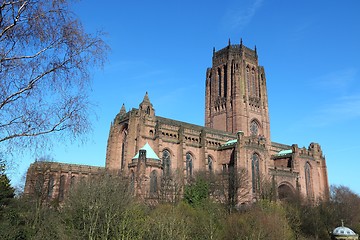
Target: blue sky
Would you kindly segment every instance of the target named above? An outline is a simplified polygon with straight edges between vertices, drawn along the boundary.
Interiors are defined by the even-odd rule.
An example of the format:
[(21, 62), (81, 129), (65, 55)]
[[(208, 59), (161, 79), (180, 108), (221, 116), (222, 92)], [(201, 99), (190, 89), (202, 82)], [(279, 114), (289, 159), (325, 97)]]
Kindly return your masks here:
[[(251, 0), (195, 1), (108, 1), (100, 3), (94, 0), (87, 0), (74, 4), (74, 10), (82, 21), (87, 32), (101, 30), (107, 33), (105, 39), (112, 49), (109, 56), (109, 60), (103, 70), (93, 69), (93, 89), (91, 97), (96, 106), (97, 116), (93, 116), (93, 130), (84, 146), (77, 142), (55, 147), (47, 153), (57, 161), (104, 166), (109, 125), (124, 103), (127, 110), (138, 106), (147, 90), (157, 115), (204, 126), (204, 97), (206, 68), (211, 66), (212, 48), (220, 49), (226, 46), (230, 37), (232, 44), (239, 43), (241, 37), (246, 46), (252, 48), (256, 45), (260, 64), (265, 67), (267, 81), (271, 130), (271, 137), (273, 141), (291, 145), (295, 143), (302, 147), (307, 147), (312, 142), (320, 143), (327, 160), (328, 174), (330, 184), (347, 186), (360, 195), (360, 142), (358, 138), (360, 129), (360, 0), (343, 1), (331, 0), (307, 1)], [(24, 158), (22, 166), (12, 172), (12, 178), (15, 183), (33, 160)]]

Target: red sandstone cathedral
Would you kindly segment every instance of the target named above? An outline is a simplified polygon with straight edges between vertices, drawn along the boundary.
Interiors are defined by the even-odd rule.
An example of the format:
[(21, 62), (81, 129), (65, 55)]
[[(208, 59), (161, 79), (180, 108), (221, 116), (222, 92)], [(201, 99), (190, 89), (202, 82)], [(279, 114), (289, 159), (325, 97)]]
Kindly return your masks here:
[[(205, 100), (205, 127), (157, 116), (147, 92), (138, 108), (126, 112), (124, 104), (111, 124), (107, 147), (105, 168), (81, 165), (49, 162), (35, 162), (29, 167), (24, 193), (34, 193), (36, 186), (41, 186), (41, 191), (45, 192), (49, 199), (63, 200), (70, 188), (77, 180), (101, 176), (105, 172), (112, 175), (120, 175), (127, 178), (135, 195), (144, 199), (157, 199), (164, 195), (164, 181), (168, 192), (182, 191), (182, 187), (188, 183), (198, 171), (209, 174), (242, 173), (244, 184), (231, 194), (238, 204), (257, 201), (266, 182), (270, 184), (275, 191), (277, 198), (281, 199), (299, 193), (313, 202), (328, 197), (329, 191), (326, 162), (319, 143), (312, 143), (306, 148), (299, 148), (296, 144), (290, 145), (272, 142), (270, 136), (270, 123), (265, 71), (263, 66), (259, 66), (257, 51), (240, 44), (233, 44), (229, 42), (228, 46), (218, 51), (213, 50), (212, 67), (207, 69), (205, 83), (206, 87)], [(172, 197), (169, 193), (165, 198)]]

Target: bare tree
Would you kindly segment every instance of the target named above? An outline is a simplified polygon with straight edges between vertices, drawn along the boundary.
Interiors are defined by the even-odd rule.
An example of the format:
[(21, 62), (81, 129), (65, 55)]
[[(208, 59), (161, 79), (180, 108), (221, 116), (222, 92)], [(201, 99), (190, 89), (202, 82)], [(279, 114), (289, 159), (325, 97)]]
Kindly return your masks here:
[(76, 137), (89, 130), (89, 122), (87, 118), (89, 110), (88, 94), (90, 83), (90, 68), (97, 66), (102, 66), (105, 60), (108, 47), (103, 41), (100, 32), (94, 35), (86, 34), (80, 22), (70, 10), (69, 1), (65, 0), (6, 0), (0, 2), (0, 143), (5, 143), (8, 150), (16, 148), (29, 147), (48, 142), (49, 133), (62, 132), (56, 136)]
[(243, 203), (250, 201), (248, 199), (250, 195), (249, 185), (248, 180), (248, 174), (246, 170), (241, 168), (237, 169), (232, 168), (227, 171), (212, 173), (209, 175), (211, 183), (210, 186), (210, 193), (211, 197), (215, 199), (219, 202), (222, 203), (228, 207), (229, 211), (237, 205)]

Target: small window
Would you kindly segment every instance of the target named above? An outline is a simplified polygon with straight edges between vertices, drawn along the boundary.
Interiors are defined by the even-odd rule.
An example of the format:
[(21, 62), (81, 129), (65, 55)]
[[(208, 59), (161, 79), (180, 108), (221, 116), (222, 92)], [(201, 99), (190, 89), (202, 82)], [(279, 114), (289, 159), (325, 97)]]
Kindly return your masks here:
[(187, 153), (186, 156), (186, 173), (187, 177), (191, 177), (193, 173), (193, 158), (191, 154), (189, 153)]
[(48, 183), (48, 198), (51, 198), (53, 194), (54, 182), (54, 177), (51, 175), (50, 175)]
[(65, 183), (65, 177), (63, 174), (60, 178), (59, 189), (59, 193), (58, 197), (59, 201), (62, 201), (64, 199)]
[(162, 161), (163, 165), (163, 172), (165, 176), (170, 176), (171, 172), (171, 165), (170, 152), (168, 150), (164, 150), (163, 153)]
[(208, 169), (211, 173), (213, 170), (213, 160), (211, 156), (208, 156)]
[(157, 193), (157, 172), (154, 170), (153, 170), (150, 175), (150, 194), (153, 195)]

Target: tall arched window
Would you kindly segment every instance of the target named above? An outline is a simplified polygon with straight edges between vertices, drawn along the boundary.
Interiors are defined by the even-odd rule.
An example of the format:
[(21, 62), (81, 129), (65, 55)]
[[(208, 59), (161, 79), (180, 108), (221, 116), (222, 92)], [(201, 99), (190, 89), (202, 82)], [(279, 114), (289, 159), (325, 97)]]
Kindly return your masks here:
[(34, 192), (36, 196), (41, 196), (43, 192), (41, 191), (43, 191), (44, 183), (44, 175), (42, 174), (38, 174), (40, 175), (37, 175), (35, 183), (35, 187)]
[(135, 175), (134, 171), (131, 171), (130, 178), (130, 190), (133, 194), (134, 193), (135, 187)]
[(211, 156), (208, 156), (208, 166), (209, 172), (212, 172), (213, 170), (213, 160)]
[(72, 188), (74, 188), (76, 183), (76, 177), (74, 174), (72, 177), (71, 175), (70, 186)]
[(259, 125), (257, 121), (256, 120), (252, 120), (250, 124), (250, 132), (251, 136), (258, 136), (259, 134)]
[(227, 64), (225, 64), (223, 69), (224, 73), (224, 80), (223, 95), (225, 97), (227, 97), (228, 79), (227, 72)]
[(218, 68), (218, 95), (221, 96), (222, 83), (221, 74), (221, 68)]
[(252, 156), (252, 189), (254, 193), (258, 191), (260, 187), (260, 183), (259, 166), (259, 158), (258, 154), (254, 153)]
[(251, 96), (251, 85), (250, 74), (250, 70), (248, 65), (246, 68), (246, 80), (247, 84), (248, 96)]
[(186, 174), (189, 178), (189, 176), (191, 177), (193, 173), (193, 158), (191, 154), (190, 153), (186, 153)]
[(59, 189), (59, 193), (58, 197), (59, 201), (62, 201), (64, 199), (65, 183), (65, 175), (62, 175), (60, 178)]
[(54, 179), (53, 175), (50, 175), (48, 183), (48, 198), (51, 198), (53, 194), (54, 183)]
[(150, 174), (150, 194), (153, 195), (157, 193), (157, 173), (154, 169)]
[(163, 172), (165, 176), (170, 176), (171, 172), (171, 165), (170, 152), (168, 150), (164, 150), (163, 153), (162, 159), (163, 167)]
[(311, 167), (309, 163), (307, 162), (305, 165), (305, 176), (306, 192), (308, 197), (311, 197), (312, 196), (312, 192), (311, 177)]
[(251, 73), (251, 94), (252, 96), (256, 96), (257, 95), (256, 92), (256, 85), (255, 74), (255, 70), (256, 69), (252, 68)]
[(124, 169), (125, 165), (125, 145), (127, 140), (127, 136), (128, 130), (127, 132), (127, 127), (125, 127), (122, 132), (122, 136), (121, 153), (121, 170)]

